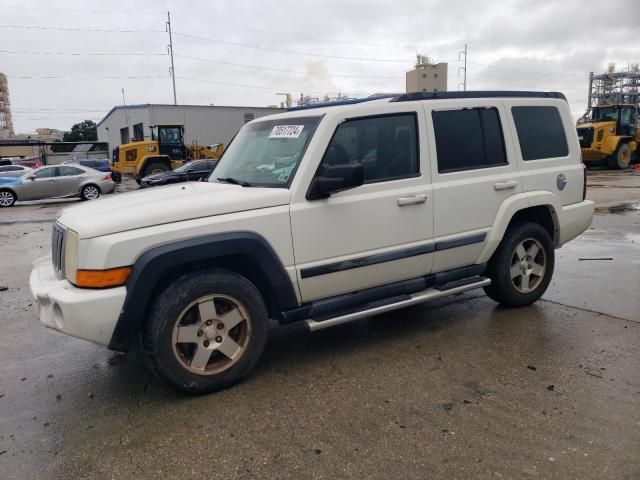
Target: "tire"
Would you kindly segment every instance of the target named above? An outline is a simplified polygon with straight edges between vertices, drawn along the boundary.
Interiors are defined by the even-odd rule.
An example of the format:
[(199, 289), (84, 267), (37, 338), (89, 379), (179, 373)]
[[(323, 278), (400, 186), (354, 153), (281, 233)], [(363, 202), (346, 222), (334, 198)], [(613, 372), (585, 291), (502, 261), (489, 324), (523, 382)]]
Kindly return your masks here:
[(236, 384), (250, 372), (260, 358), (267, 340), (268, 318), (266, 306), (257, 288), (243, 276), (226, 270), (213, 270), (188, 274), (177, 279), (157, 295), (151, 306), (141, 333), (141, 346), (151, 370), (158, 377), (184, 393), (197, 395), (214, 392)]
[(489, 262), (486, 273), (492, 281), (491, 285), (484, 287), (485, 293), (491, 298), (502, 305), (510, 307), (520, 307), (530, 305), (539, 299), (545, 292), (552, 278), (555, 261), (555, 255), (554, 246), (549, 234), (541, 225), (530, 222), (517, 224), (509, 228), (500, 244)]
[(98, 199), (101, 193), (100, 189), (97, 185), (93, 184), (88, 184), (83, 186), (80, 193), (80, 196), (83, 201), (93, 200)]
[(0, 208), (6, 207), (10, 207), (14, 205), (17, 199), (16, 195), (13, 191), (6, 189), (0, 191)]
[(144, 173), (140, 176), (143, 177), (156, 173), (160, 173), (172, 170), (164, 163), (155, 161), (150, 163), (144, 167)]
[(607, 163), (610, 169), (619, 169), (621, 170), (629, 168), (631, 165), (631, 151), (628, 144), (624, 143), (619, 145), (616, 151), (612, 156), (608, 158)]
[(111, 174), (112, 180), (116, 183), (121, 183), (122, 179), (122, 177), (120, 173), (118, 172), (112, 172), (112, 176)]

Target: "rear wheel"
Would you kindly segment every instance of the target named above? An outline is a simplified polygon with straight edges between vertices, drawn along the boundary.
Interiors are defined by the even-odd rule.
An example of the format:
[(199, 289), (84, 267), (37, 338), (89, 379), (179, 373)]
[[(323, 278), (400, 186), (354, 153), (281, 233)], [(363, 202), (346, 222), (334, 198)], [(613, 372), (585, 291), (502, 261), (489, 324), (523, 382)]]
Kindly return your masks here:
[(491, 285), (484, 288), (485, 292), (492, 299), (506, 306), (513, 307), (526, 306), (538, 300), (545, 292), (551, 280), (554, 268), (554, 246), (548, 232), (540, 225), (529, 221), (512, 227), (508, 229), (501, 243), (491, 259), (486, 272), (492, 281)]
[(112, 172), (112, 176), (111, 174), (112, 179), (115, 183), (119, 183), (122, 181), (122, 177), (120, 173), (118, 172)]
[(267, 311), (262, 298), (256, 287), (245, 278), (233, 272), (222, 270), (216, 270), (187, 275), (178, 279), (159, 294), (151, 308), (141, 336), (142, 348), (153, 372), (177, 389), (190, 394), (203, 394), (219, 390), (235, 384), (248, 374), (260, 358), (266, 342), (268, 322)]
[(94, 200), (99, 198), (101, 192), (98, 186), (91, 184), (82, 187), (80, 194), (82, 200), (86, 201), (90, 200)]
[(15, 193), (10, 190), (0, 190), (0, 207), (9, 207), (14, 205), (17, 199)]
[(170, 170), (170, 168), (167, 164), (160, 162), (152, 162), (146, 166), (145, 166), (144, 170), (143, 177), (149, 175), (165, 172)]
[(626, 169), (630, 167), (631, 163), (631, 150), (627, 143), (619, 145), (619, 146), (614, 154), (609, 158), (607, 162), (609, 167), (613, 169)]

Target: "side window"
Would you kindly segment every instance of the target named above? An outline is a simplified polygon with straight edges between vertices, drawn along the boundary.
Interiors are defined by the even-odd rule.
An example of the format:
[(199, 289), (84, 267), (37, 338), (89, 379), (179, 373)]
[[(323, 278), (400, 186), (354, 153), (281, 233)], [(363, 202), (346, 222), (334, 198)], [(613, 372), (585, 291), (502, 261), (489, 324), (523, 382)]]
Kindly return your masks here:
[(364, 118), (345, 121), (337, 128), (321, 162), (319, 173), (328, 166), (352, 163), (362, 163), (365, 171), (365, 183), (370, 183), (409, 177), (419, 175), (418, 143), (417, 128), (417, 118), (414, 113)]
[(517, 106), (511, 108), (519, 140), (522, 157), (524, 161), (540, 159), (563, 157), (568, 156), (568, 146), (565, 133), (560, 115), (556, 107), (546, 106)]
[(0, 167), (0, 172), (5, 172), (23, 170), (19, 167), (15, 166), (2, 166), (4, 167)]
[(52, 167), (48, 168), (44, 168), (40, 170), (37, 171), (34, 175), (34, 177), (38, 179), (54, 177), (55, 175), (55, 167)]
[(509, 164), (506, 157), (503, 133), (497, 109), (493, 108), (468, 108), (460, 110), (433, 111), (432, 116), (434, 124), (437, 157), (438, 173), (444, 173), (493, 167)]
[(59, 176), (69, 176), (80, 175), (80, 174), (84, 173), (83, 170), (73, 167), (67, 166), (60, 166), (59, 169)]

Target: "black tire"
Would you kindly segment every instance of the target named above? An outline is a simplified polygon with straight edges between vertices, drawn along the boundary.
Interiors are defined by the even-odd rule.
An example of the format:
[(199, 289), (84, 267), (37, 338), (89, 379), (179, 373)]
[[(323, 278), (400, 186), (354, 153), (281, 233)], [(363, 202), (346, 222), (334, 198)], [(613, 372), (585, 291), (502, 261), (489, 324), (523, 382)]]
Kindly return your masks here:
[(0, 208), (6, 207), (10, 207), (14, 205), (17, 199), (16, 194), (12, 191), (8, 189), (0, 189)]
[(101, 190), (97, 185), (93, 184), (88, 184), (83, 186), (80, 192), (80, 197), (83, 201), (94, 200), (98, 198), (101, 194)]
[(629, 146), (625, 143), (619, 145), (614, 154), (610, 157), (607, 160), (608, 167), (612, 169), (618, 169), (623, 170), (631, 167), (631, 151)]
[[(149, 310), (141, 335), (141, 346), (150, 368), (154, 374), (178, 390), (190, 394), (205, 394), (220, 390), (236, 384), (250, 372), (260, 358), (267, 340), (268, 318), (266, 306), (257, 288), (243, 276), (227, 270), (211, 270), (187, 274), (177, 279), (156, 296)], [(244, 341), (235, 337), (236, 346), (243, 345), (241, 353), (234, 359), (228, 358), (217, 349), (212, 338), (213, 352), (205, 361), (205, 370), (219, 362), (229, 361), (229, 366), (218, 372), (212, 368), (213, 373), (194, 373), (190, 368), (198, 350), (209, 345), (210, 333), (218, 335), (214, 329), (227, 317), (221, 316), (210, 326), (205, 326), (203, 318), (198, 312), (205, 299), (210, 296), (232, 298), (245, 312), (240, 314), (243, 319), (238, 325), (237, 335), (244, 324), (249, 325), (249, 334), (245, 334)], [(174, 343), (174, 329), (179, 325), (198, 328), (197, 342)], [(182, 323), (190, 314), (193, 324)], [(214, 308), (218, 315), (220, 306), (217, 300)], [(232, 328), (223, 341), (234, 334)], [(225, 299), (221, 298), (223, 309)], [(215, 336), (215, 343), (221, 337)]]
[(144, 167), (144, 173), (140, 176), (143, 177), (156, 173), (159, 173), (172, 170), (166, 163), (155, 161), (153, 161)]
[(122, 179), (122, 177), (120, 173), (118, 172), (112, 172), (112, 180), (116, 183), (121, 183)]
[[(544, 294), (552, 278), (555, 261), (554, 245), (547, 230), (537, 223), (525, 222), (513, 226), (508, 229), (502, 241), (489, 262), (486, 273), (492, 281), (491, 285), (484, 287), (485, 293), (491, 298), (502, 305), (510, 307), (520, 307), (532, 304)], [(528, 260), (530, 250), (525, 250), (526, 255), (521, 262), (516, 249), (524, 242), (524, 245), (535, 245), (540, 250)], [(532, 265), (537, 268), (542, 261), (544, 255), (544, 268), (541, 275), (534, 275), (531, 269)], [(522, 276), (512, 278), (512, 267), (520, 272)], [(528, 277), (526, 289), (524, 285), (524, 276)]]

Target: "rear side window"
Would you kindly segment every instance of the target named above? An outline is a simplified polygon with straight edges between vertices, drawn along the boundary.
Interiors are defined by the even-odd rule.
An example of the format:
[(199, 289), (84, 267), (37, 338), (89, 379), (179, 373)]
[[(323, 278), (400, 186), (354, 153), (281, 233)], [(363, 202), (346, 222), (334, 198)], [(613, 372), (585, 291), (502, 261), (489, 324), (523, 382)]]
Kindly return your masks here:
[(79, 175), (84, 173), (84, 171), (74, 167), (66, 166), (60, 166), (59, 169), (59, 176), (72, 176)]
[(568, 146), (561, 118), (557, 108), (549, 106), (517, 106), (511, 108), (519, 140), (522, 157), (524, 161), (551, 158), (568, 156)]
[(445, 173), (493, 167), (507, 164), (503, 134), (498, 112), (496, 108), (469, 108), (460, 110), (432, 111), (434, 125), (437, 155), (438, 173)]
[(363, 163), (365, 174), (365, 183), (369, 183), (410, 177), (419, 175), (417, 124), (417, 119), (414, 113), (361, 118), (345, 121), (337, 128), (321, 162), (320, 171), (329, 166), (353, 163)]

